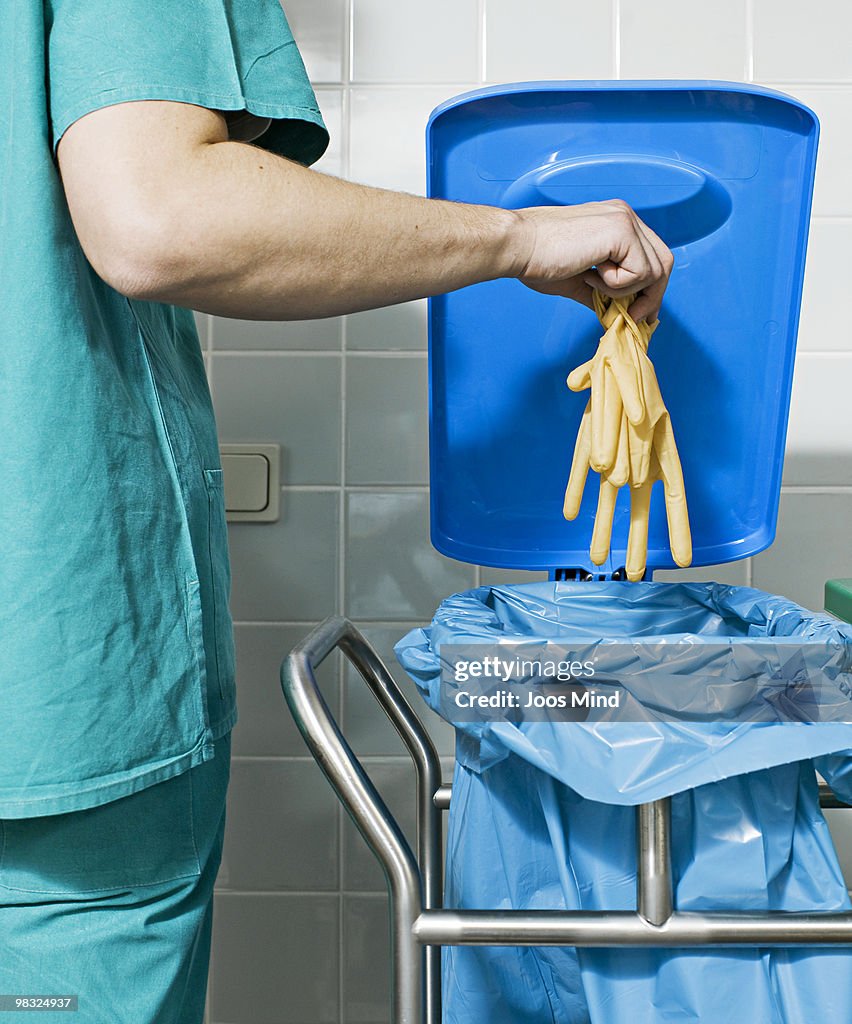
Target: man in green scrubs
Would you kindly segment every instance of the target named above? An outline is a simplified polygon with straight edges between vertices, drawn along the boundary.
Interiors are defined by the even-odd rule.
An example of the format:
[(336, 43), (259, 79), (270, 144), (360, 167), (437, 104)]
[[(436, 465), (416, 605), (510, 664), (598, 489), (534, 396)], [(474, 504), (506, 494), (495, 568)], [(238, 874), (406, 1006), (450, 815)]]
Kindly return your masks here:
[(278, 0), (16, 0), (0, 13), (0, 552), (0, 694), (0, 996), (76, 995), (80, 1023), (196, 1024), (202, 1020), (209, 953), (213, 885), (221, 853), (230, 735), (236, 712), (226, 533), (218, 439), (191, 309), (232, 317), (279, 320), (330, 316), (421, 297), (500, 277), (516, 277), (531, 287), (591, 304), (592, 286), (612, 295), (640, 293), (630, 312), (653, 319), (668, 281), (672, 254), (622, 202), (517, 211), (449, 203), (359, 186), (308, 170), (326, 147), (328, 135)]

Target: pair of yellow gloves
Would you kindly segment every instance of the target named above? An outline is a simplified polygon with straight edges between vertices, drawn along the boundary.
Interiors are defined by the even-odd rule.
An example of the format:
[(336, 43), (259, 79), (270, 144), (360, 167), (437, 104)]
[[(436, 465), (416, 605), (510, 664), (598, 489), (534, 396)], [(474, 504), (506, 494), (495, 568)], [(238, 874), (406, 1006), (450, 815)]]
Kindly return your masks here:
[(635, 296), (612, 299), (594, 289), (595, 310), (605, 330), (594, 357), (571, 372), (566, 382), (574, 392), (592, 389), (580, 426), (564, 501), (563, 516), (572, 521), (578, 514), (589, 468), (601, 474), (600, 491), (590, 550), (591, 561), (598, 566), (606, 560), (610, 546), (614, 509), (618, 489), (629, 483), (631, 490), (631, 517), (625, 568), (629, 580), (641, 580), (646, 569), (649, 510), (653, 483), (663, 479), (670, 545), (675, 563), (684, 568), (692, 561), (692, 545), (682, 471), (668, 411), (663, 402), (653, 365), (647, 354), (648, 342), (659, 321), (636, 323), (627, 311)]

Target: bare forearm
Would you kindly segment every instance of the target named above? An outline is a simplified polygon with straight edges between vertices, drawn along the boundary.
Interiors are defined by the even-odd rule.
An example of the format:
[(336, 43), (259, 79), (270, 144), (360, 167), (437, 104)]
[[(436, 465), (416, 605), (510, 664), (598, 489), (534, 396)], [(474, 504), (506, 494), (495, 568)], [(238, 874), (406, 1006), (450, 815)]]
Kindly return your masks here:
[(371, 308), (449, 291), (472, 283), (512, 274), (522, 255), (514, 214), (496, 208), (434, 201), (415, 196), (357, 185), (309, 170), (248, 144), (228, 142), (205, 146), (185, 168), (187, 186), (176, 190), (187, 202), (177, 219), (173, 251), (159, 274), (154, 266), (150, 292), (159, 299), (226, 316), (262, 319), (294, 319), (318, 317)]

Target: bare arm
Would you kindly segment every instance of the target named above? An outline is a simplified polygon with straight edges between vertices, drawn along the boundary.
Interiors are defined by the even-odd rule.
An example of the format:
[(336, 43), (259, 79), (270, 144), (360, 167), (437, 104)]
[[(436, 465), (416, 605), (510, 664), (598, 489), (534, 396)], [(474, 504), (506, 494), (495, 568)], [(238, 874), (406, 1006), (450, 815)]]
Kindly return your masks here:
[(82, 248), (97, 272), (116, 289), (133, 297), (172, 303), (224, 316), (273, 320), (308, 319), (372, 308), (450, 291), (469, 284), (511, 276), (538, 290), (565, 295), (590, 305), (592, 284), (615, 296), (645, 290), (630, 309), (636, 317), (656, 316), (672, 265), (670, 250), (621, 202), (513, 211), (430, 199), (359, 185), (316, 172), (250, 144), (230, 139), (224, 116), (202, 107), (169, 101), (141, 101), (102, 108), (79, 119), (63, 134), (57, 153), (68, 204)]

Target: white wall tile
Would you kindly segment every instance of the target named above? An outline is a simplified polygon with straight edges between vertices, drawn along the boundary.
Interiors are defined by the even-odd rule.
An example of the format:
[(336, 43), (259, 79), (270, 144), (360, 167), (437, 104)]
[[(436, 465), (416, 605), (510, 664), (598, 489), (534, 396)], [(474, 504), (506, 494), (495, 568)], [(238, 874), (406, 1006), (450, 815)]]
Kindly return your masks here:
[(778, 527), (775, 541), (770, 548), (754, 557), (753, 585), (760, 589), (785, 596), (807, 608), (818, 611), (824, 608), (824, 584), (827, 579), (852, 577), (852, 545), (850, 541), (850, 524), (852, 520), (852, 491), (841, 493), (811, 493), (799, 491), (789, 491), (782, 494)]
[(765, 84), (800, 100), (816, 113), (821, 127), (818, 151), (817, 172), (812, 213), (819, 216), (852, 216), (852, 192), (849, 169), (852, 164), (852, 87), (808, 86), (772, 82)]
[(352, 79), (356, 82), (446, 82), (475, 80), (478, 74), (478, 0), (398, 0), (353, 0), (352, 43)]
[(485, 78), (491, 82), (558, 79), (610, 78), (614, 75), (613, 30), (613, 5), (611, 0), (599, 0), (591, 4), (583, 0), (541, 0), (527, 5), (521, 17), (515, 0), (486, 0), (486, 21)]
[(823, 81), (852, 80), (852, 59), (849, 41), (852, 30), (852, 4), (847, 0), (820, 0), (804, 8), (800, 0), (754, 0), (754, 76), (779, 81)]
[(799, 351), (839, 351), (852, 352), (852, 318), (838, 315), (838, 279), (852, 252), (852, 220), (839, 220), (813, 221), (810, 228), (798, 343)]
[(339, 89), (318, 87), (315, 92), (322, 115), (330, 136), (329, 146), (321, 158), (312, 167), (325, 173), (340, 177), (345, 173), (344, 157), (345, 151), (343, 113), (343, 90)]
[(383, 308), (364, 311), (348, 316), (346, 320), (347, 350), (425, 350), (427, 346), (427, 329), (428, 309), (427, 300), (420, 299)]
[(347, 0), (282, 0), (282, 5), (309, 75), (313, 82), (343, 82), (343, 64), (347, 17)]
[(239, 355), (214, 355), (212, 372), (215, 411), (221, 441), (239, 443), (261, 440), (282, 445), (282, 485), (333, 485), (340, 480), (341, 365), (339, 357), (244, 353)]
[(717, 582), (725, 585), (738, 586), (748, 585), (750, 559), (741, 559), (736, 561), (702, 567), (662, 570), (654, 571), (653, 578), (655, 582), (683, 583), (690, 582)]
[(745, 73), (747, 61), (746, 30), (746, 0), (717, 0), (713, 3), (685, 2), (681, 0), (621, 0), (619, 33), (620, 41), (620, 78), (671, 78), (741, 80)]
[(852, 485), (852, 355), (812, 356), (802, 354), (796, 364), (784, 469), (784, 483), (794, 485)]
[(476, 87), (472, 85), (457, 85), (443, 88), (415, 89), (352, 89), (350, 105), (350, 158), (349, 177), (358, 182), (425, 195), (425, 129), (431, 111), (443, 100)]

